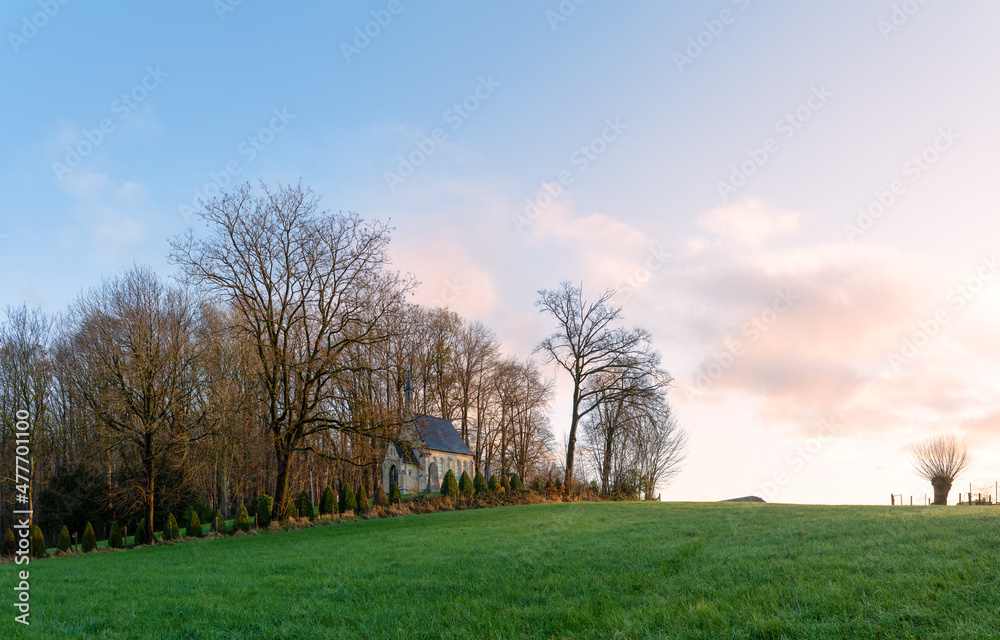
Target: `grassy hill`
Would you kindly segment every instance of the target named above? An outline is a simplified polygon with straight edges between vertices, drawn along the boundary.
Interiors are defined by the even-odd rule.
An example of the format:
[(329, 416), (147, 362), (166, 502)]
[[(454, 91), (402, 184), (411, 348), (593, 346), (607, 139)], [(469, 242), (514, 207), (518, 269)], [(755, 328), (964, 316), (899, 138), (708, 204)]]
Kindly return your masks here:
[(759, 504), (566, 503), (464, 511), (355, 522), (277, 534), (201, 541), (143, 549), (31, 562), (31, 629), (13, 622), (14, 564), (0, 565), (4, 615), (0, 620), (0, 637), (89, 638), (401, 638), (991, 638), (1000, 625), (1000, 507), (823, 507)]

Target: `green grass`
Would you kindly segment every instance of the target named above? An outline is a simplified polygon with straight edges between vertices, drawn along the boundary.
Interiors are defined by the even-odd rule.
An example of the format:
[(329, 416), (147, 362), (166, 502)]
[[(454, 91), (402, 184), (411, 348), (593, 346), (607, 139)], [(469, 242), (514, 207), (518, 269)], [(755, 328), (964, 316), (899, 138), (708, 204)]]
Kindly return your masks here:
[(732, 504), (576, 503), (497, 508), (362, 521), (269, 535), (193, 541), (175, 545), (31, 562), (31, 630), (13, 622), (14, 564), (0, 565), (3, 602), (0, 637), (205, 639), (212, 638), (762, 638), (995, 638), (1000, 628), (1000, 507), (838, 507)]

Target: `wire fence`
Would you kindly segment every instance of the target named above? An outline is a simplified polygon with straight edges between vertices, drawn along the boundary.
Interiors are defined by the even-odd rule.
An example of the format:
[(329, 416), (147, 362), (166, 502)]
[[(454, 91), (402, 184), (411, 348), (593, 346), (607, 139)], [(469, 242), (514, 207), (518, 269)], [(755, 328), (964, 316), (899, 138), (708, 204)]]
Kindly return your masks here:
[[(995, 482), (994, 487), (982, 486), (974, 488), (971, 482), (968, 491), (958, 493), (958, 505), (964, 506), (993, 505), (999, 504), (996, 499), (1000, 494), (1000, 482)], [(925, 493), (921, 500), (919, 496), (915, 497), (911, 495), (906, 499), (903, 494), (891, 494), (889, 503), (893, 506), (910, 506), (931, 505), (933, 501), (933, 496)]]

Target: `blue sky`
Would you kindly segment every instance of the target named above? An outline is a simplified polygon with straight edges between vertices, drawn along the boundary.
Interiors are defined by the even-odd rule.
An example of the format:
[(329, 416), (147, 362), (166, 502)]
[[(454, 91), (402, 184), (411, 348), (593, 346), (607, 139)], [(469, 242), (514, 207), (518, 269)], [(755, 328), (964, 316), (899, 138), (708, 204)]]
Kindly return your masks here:
[[(997, 296), (989, 266), (1000, 236), (996, 188), (1000, 55), (995, 29), (1000, 7), (988, 2), (664, 2), (328, 3), (188, 2), (127, 6), (11, 0), (0, 6), (0, 79), (3, 95), (0, 231), (1, 304), (27, 303), (57, 312), (85, 288), (136, 260), (168, 273), (167, 239), (187, 228), (186, 206), (219, 183), (301, 181), (323, 196), (324, 207), (393, 221), (395, 263), (422, 281), (418, 302), (440, 302), (496, 328), (509, 351), (525, 357), (550, 328), (532, 306), (536, 290), (571, 278), (591, 293), (615, 286), (629, 319), (651, 329), (675, 379), (675, 408), (693, 438), (688, 467), (663, 498), (716, 499), (752, 493), (787, 502), (884, 502), (886, 492), (920, 495), (927, 489), (910, 471), (905, 447), (927, 435), (950, 430), (966, 435), (977, 461), (966, 482), (991, 483), (1000, 473)], [(923, 331), (930, 338), (900, 365), (899, 353)], [(552, 409), (555, 429), (564, 433), (565, 393)], [(410, 156), (420, 161), (407, 178), (390, 178)], [(936, 332), (927, 323), (942, 309), (948, 318)], [(834, 437), (820, 439), (826, 422), (841, 424)]]

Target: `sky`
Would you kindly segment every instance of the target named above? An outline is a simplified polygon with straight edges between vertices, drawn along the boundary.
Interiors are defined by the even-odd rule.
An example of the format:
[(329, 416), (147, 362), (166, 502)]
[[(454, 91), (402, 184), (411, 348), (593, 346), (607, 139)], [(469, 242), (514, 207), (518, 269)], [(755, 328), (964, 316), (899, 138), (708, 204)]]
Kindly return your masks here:
[[(955, 487), (991, 488), (1000, 476), (1000, 220), (997, 188), (1000, 98), (1000, 5), (984, 0), (955, 3), (911, 0), (644, 2), (549, 1), (488, 3), (393, 0), (343, 3), (207, 0), (133, 4), (8, 0), (0, 5), (0, 149), (0, 305), (24, 303), (57, 313), (89, 287), (139, 261), (169, 277), (168, 240), (188, 228), (199, 200), (246, 181), (305, 184), (322, 196), (321, 207), (391, 222), (393, 266), (421, 281), (414, 301), (446, 307), (495, 328), (507, 352), (525, 359), (554, 326), (534, 306), (538, 291), (572, 280), (592, 299), (611, 287), (628, 323), (648, 328), (672, 377), (671, 405), (691, 440), (684, 470), (661, 494), (663, 500), (717, 500), (753, 494), (774, 502), (887, 504), (892, 493), (921, 502), (931, 487), (911, 470), (909, 447), (929, 436), (949, 432), (966, 438), (974, 462)], [(569, 429), (568, 380), (548, 366), (558, 386), (551, 424), (561, 442)]]

